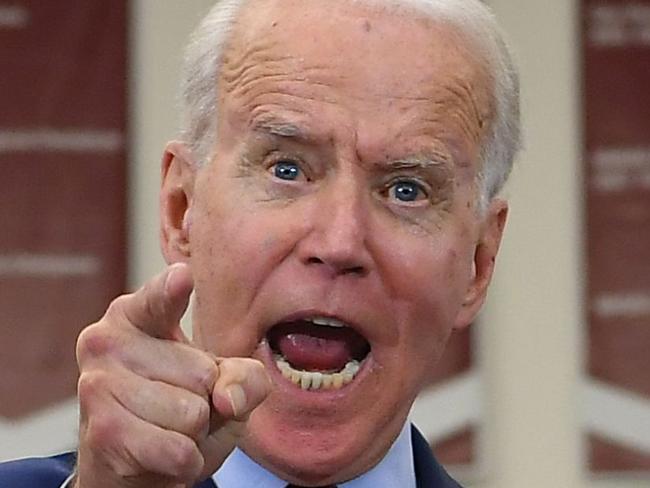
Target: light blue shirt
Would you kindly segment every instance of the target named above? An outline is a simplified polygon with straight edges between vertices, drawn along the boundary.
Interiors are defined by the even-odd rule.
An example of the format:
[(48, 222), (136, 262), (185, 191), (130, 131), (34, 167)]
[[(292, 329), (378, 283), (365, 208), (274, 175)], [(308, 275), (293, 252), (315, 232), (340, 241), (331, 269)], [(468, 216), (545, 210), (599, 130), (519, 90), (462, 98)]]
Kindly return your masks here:
[[(339, 488), (416, 488), (410, 424), (407, 420), (399, 435), (384, 458), (372, 469), (359, 477), (347, 482), (338, 485)], [(219, 488), (286, 488), (287, 482), (282, 480), (256, 463), (241, 450), (235, 449), (220, 468), (212, 477), (217, 484)], [(61, 484), (61, 488), (67, 488), (72, 480), (73, 474)]]
[[(410, 423), (406, 422), (399, 435), (384, 458), (372, 469), (359, 477), (347, 482), (338, 484), (338, 488), (416, 488)], [(286, 488), (287, 482), (282, 480), (256, 463), (241, 450), (235, 449), (217, 472), (213, 475), (213, 479), (217, 484), (219, 488)]]

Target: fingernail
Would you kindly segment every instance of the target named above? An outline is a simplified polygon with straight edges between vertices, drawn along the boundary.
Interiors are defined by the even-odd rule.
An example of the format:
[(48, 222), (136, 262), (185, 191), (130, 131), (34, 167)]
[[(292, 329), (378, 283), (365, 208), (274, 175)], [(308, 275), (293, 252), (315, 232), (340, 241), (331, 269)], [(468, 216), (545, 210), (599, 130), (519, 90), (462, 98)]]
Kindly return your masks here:
[(238, 416), (240, 414), (245, 410), (246, 406), (246, 395), (244, 389), (240, 385), (236, 384), (227, 387), (226, 392), (230, 401), (234, 416)]

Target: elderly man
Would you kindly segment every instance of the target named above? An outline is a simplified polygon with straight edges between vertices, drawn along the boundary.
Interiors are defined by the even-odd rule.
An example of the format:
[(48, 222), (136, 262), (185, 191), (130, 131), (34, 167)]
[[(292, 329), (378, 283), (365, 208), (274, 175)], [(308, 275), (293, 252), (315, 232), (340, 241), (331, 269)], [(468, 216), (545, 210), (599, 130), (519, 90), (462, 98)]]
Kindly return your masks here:
[[(441, 488), (458, 486), (433, 459), (423, 439), (407, 420), (408, 411), (453, 331), (471, 324), (485, 299), (506, 218), (507, 202), (495, 196), (507, 177), (518, 145), (518, 85), (508, 52), (490, 13), (478, 0), (225, 0), (218, 2), (196, 32), (189, 48), (183, 87), (184, 128), (181, 141), (168, 143), (162, 160), (161, 245), (169, 268), (136, 292), (116, 299), (99, 322), (85, 329), (78, 340), (80, 427), (78, 455), (12, 463), (2, 468), (0, 477), (21, 487), (86, 488), (218, 486), (222, 488), (308, 486)], [(192, 290), (196, 293), (191, 342), (177, 326)]]

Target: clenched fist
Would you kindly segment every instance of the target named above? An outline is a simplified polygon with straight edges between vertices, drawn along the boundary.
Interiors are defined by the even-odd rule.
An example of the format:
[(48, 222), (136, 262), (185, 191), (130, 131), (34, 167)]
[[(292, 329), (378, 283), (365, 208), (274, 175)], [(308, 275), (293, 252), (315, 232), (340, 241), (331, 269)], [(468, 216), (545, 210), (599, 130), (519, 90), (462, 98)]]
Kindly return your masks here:
[(193, 346), (182, 333), (178, 323), (188, 304), (193, 285), (189, 267), (180, 263), (171, 266), (136, 292), (114, 300), (101, 320), (85, 329), (78, 339), (77, 355), (80, 371), (78, 391), (80, 406), (80, 441), (75, 488), (157, 487), (185, 487), (207, 477), (219, 467), (237, 443), (249, 414), (269, 393), (271, 386), (262, 364), (250, 358), (218, 358)]

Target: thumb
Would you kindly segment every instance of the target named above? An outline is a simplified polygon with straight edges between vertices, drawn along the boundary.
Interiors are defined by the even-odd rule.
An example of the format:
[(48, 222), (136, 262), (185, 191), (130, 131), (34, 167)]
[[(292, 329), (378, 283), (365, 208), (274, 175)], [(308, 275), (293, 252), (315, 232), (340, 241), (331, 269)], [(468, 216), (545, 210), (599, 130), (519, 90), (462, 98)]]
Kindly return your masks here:
[(225, 358), (219, 360), (219, 376), (215, 384), (212, 396), (213, 408), (211, 420), (210, 433), (200, 444), (199, 448), (205, 460), (204, 473), (206, 477), (219, 468), (226, 458), (237, 445), (246, 432), (247, 422), (249, 417), (271, 392), (271, 382), (261, 362), (248, 358)]

